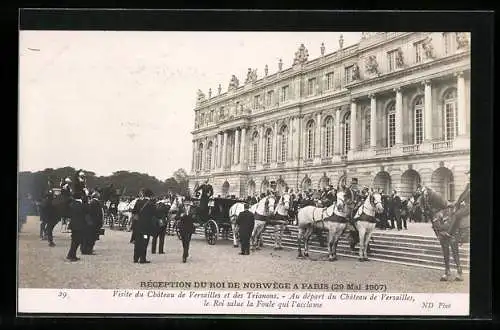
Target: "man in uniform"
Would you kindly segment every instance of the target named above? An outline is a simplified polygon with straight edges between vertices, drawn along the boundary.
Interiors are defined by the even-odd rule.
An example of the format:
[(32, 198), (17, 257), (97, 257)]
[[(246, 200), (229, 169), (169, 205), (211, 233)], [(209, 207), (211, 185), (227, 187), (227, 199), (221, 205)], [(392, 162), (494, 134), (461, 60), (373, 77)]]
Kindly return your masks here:
[(195, 193), (200, 192), (200, 200), (199, 211), (201, 219), (205, 222), (208, 218), (209, 206), (208, 207), (209, 200), (213, 195), (213, 190), (212, 186), (207, 182), (209, 182), (208, 178), (206, 181), (195, 190)]
[(73, 194), (77, 194), (82, 197), (81, 198), (83, 203), (88, 204), (88, 190), (86, 186), (86, 178), (85, 174), (83, 170), (80, 170), (75, 173), (73, 181)]
[(249, 211), (249, 204), (245, 202), (244, 207), (244, 211), (239, 213), (236, 222), (238, 226), (240, 243), (241, 243), (241, 250), (240, 255), (250, 255), (250, 239), (254, 228), (255, 222), (254, 214)]
[(450, 238), (460, 224), (461, 220), (465, 217), (470, 215), (470, 172), (468, 169), (465, 173), (467, 177), (467, 182), (466, 186), (464, 190), (455, 203), (454, 211), (450, 218), (450, 225), (448, 230), (444, 234)]

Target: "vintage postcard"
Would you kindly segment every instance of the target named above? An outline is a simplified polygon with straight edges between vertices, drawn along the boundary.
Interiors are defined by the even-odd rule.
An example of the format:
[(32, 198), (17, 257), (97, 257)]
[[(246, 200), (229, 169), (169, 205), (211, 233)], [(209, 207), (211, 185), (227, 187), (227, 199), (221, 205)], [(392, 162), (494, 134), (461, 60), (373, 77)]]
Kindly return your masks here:
[(18, 313), (41, 314), (103, 313), (272, 315), (469, 316), (470, 219), (469, 167), (470, 163), (471, 34), (466, 32), (307, 32), (19, 31), (19, 166)]

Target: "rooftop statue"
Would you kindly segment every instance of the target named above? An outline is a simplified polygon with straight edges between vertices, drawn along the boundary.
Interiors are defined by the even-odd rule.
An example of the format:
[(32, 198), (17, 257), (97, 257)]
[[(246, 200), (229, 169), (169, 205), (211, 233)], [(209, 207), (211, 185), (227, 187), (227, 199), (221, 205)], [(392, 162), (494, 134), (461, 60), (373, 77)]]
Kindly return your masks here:
[(199, 89), (198, 88), (197, 95), (197, 103), (200, 103), (206, 100), (206, 97), (204, 93)]
[(307, 62), (308, 58), (308, 51), (305, 47), (304, 44), (301, 44), (297, 52), (295, 52), (295, 56), (294, 60), (293, 65), (299, 64), (303, 64)]
[(231, 91), (237, 89), (239, 86), (239, 82), (238, 78), (234, 75), (232, 75), (231, 80), (230, 79), (228, 90)]
[(245, 82), (245, 83), (249, 83), (254, 82), (257, 80), (257, 69), (252, 70), (251, 68), (248, 68), (247, 76)]

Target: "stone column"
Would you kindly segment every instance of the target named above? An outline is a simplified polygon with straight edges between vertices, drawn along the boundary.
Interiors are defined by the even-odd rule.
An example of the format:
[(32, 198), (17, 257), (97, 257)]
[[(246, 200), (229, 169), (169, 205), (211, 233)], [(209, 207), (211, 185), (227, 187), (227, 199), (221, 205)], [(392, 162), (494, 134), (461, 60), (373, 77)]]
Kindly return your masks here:
[(427, 80), (423, 82), (424, 86), (424, 119), (424, 140), (428, 142), (432, 140), (432, 96), (431, 81)]
[(321, 113), (318, 113), (316, 116), (316, 125), (315, 142), (314, 140), (315, 146), (315, 152), (314, 154), (315, 158), (320, 158), (321, 156), (321, 141), (322, 137), (321, 130)]
[(227, 151), (228, 139), (228, 132), (226, 131), (224, 131), (223, 136), (223, 143), (222, 158), (221, 165), (222, 169), (224, 169), (226, 164)]
[(192, 171), (193, 173), (196, 169), (196, 141), (194, 140), (191, 142), (193, 143), (192, 152)]
[(403, 141), (403, 132), (402, 127), (403, 129), (402, 114), (402, 94), (401, 89), (400, 87), (393, 89), (396, 93), (395, 115), (395, 144), (397, 145), (401, 145)]
[(217, 142), (218, 148), (216, 158), (216, 168), (219, 169), (222, 167), (221, 154), (222, 156), (222, 135), (223, 134), (219, 133), (217, 135)]
[(350, 124), (351, 125), (350, 130), (351, 130), (350, 143), (350, 149), (352, 152), (356, 151), (358, 145), (357, 138), (357, 131), (358, 133), (356, 121), (357, 115), (357, 107), (356, 100), (352, 98), (351, 103)]
[(294, 136), (293, 132), (296, 124), (297, 119), (292, 117), (290, 120), (288, 128), (288, 134), (287, 139), (288, 137), (287, 146), (287, 160), (289, 161), (293, 161), (294, 157), (293, 153), (293, 143), (295, 143)]
[(215, 148), (216, 142), (216, 138), (215, 135), (212, 139), (212, 151), (211, 160), (210, 169), (215, 169), (216, 167), (216, 157)]
[(258, 154), (257, 159), (258, 157), (257, 162), (258, 164), (262, 164), (264, 159), (263, 154), (264, 156), (264, 147), (263, 149), (264, 143), (263, 144), (264, 138), (264, 127), (261, 125), (259, 128)]
[(466, 120), (467, 116), (466, 112), (467, 110), (466, 101), (465, 84), (465, 80), (463, 72), (456, 73), (457, 81), (457, 96), (458, 130), (457, 135), (461, 137), (465, 136), (467, 134), (466, 129)]
[(374, 149), (376, 149), (377, 145), (377, 114), (376, 107), (377, 105), (376, 98), (375, 94), (371, 94), (370, 97), (371, 102), (370, 105), (370, 147)]
[(247, 135), (246, 132), (246, 127), (243, 127), (241, 131), (241, 139), (239, 157), (239, 161), (241, 164), (245, 164), (246, 160), (246, 156), (247, 152), (245, 147)]
[(334, 154), (336, 155), (340, 155), (341, 153), (342, 148), (342, 143), (341, 139), (342, 135), (341, 128), (341, 107), (338, 107), (335, 113), (335, 117), (334, 138)]
[(239, 129), (236, 129), (235, 132), (234, 148), (233, 155), (233, 164), (235, 164), (235, 165), (239, 163)]
[(271, 162), (275, 163), (276, 161), (277, 163), (277, 156), (279, 148), (278, 147), (278, 138), (277, 140), (278, 132), (278, 122), (276, 122), (274, 123), (273, 136), (273, 143), (271, 157)]

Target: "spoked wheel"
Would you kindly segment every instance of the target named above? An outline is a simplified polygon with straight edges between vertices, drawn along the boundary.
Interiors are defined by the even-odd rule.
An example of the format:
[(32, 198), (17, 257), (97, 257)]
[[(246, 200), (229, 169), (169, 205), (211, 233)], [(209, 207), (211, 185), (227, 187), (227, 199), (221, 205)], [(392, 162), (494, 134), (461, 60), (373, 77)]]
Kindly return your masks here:
[(218, 234), (219, 230), (217, 223), (213, 220), (209, 220), (205, 225), (205, 237), (209, 245), (215, 245), (218, 238)]

